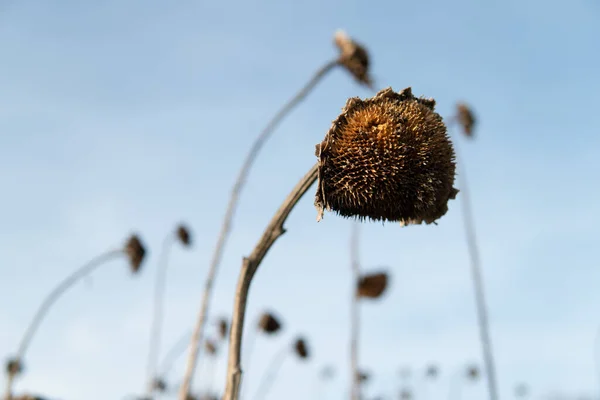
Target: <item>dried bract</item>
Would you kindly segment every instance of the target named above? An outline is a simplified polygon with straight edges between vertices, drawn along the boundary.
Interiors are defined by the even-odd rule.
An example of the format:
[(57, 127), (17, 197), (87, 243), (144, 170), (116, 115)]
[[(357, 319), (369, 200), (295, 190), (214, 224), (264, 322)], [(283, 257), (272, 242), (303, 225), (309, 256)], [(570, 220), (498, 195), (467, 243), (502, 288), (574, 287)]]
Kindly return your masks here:
[(372, 274), (364, 275), (359, 278), (357, 285), (357, 296), (363, 298), (370, 298), (375, 299), (380, 297), (384, 292), (387, 286), (388, 279), (388, 275), (385, 273), (376, 273)]
[(129, 259), (130, 263), (130, 268), (133, 273), (137, 273), (139, 270), (146, 253), (146, 251), (139, 238), (137, 235), (132, 235), (127, 242), (125, 247), (125, 251)]
[(215, 343), (212, 340), (208, 339), (205, 342), (205, 350), (211, 355), (215, 355), (217, 352), (217, 347)]
[(340, 51), (340, 55), (338, 60), (339, 64), (345, 67), (353, 76), (357, 81), (369, 87), (372, 87), (372, 80), (369, 75), (369, 66), (370, 64), (369, 55), (366, 49), (352, 39), (342, 30), (338, 30), (334, 36), (334, 42)]
[(223, 341), (226, 337), (228, 332), (228, 322), (225, 318), (221, 318), (218, 322), (218, 326), (219, 334), (220, 337)]
[(458, 103), (456, 107), (457, 109), (457, 113), (456, 118), (466, 136), (472, 137), (474, 132), (474, 127), (476, 123), (476, 119), (470, 107), (463, 103)]
[(294, 348), (297, 355), (302, 359), (307, 359), (309, 356), (309, 351), (306, 342), (303, 338), (299, 338), (295, 341), (294, 346)]
[(7, 361), (5, 366), (5, 370), (7, 374), (13, 376), (17, 375), (21, 373), (23, 369), (23, 365), (22, 364), (18, 359), (12, 358)]
[(181, 243), (185, 246), (190, 246), (191, 244), (191, 239), (189, 230), (185, 225), (181, 225), (177, 227), (176, 233), (177, 237)]
[(333, 123), (324, 140), (315, 147), (318, 160), (318, 186), (315, 201), (319, 221), (322, 217), (324, 209), (336, 211), (340, 216), (379, 221), (399, 221), (402, 225), (428, 223), (433, 223), (448, 211), (447, 202), (455, 197), (458, 192), (453, 186), (455, 174), (455, 154), (441, 116), (434, 111), (435, 100), (414, 97), (409, 87), (397, 93), (388, 87), (365, 101), (355, 97), (348, 100), (341, 114)]
[(269, 313), (264, 313), (261, 317), (258, 325), (259, 329), (266, 333), (272, 334), (278, 332), (281, 328), (281, 324), (278, 320), (273, 314)]

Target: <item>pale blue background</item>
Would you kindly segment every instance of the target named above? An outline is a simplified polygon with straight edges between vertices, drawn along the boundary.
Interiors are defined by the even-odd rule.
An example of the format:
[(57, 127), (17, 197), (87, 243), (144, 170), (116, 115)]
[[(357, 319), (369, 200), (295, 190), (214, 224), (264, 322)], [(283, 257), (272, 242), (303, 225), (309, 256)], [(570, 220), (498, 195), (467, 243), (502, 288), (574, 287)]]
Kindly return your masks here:
[[(377, 84), (398, 90), (411, 85), (415, 94), (436, 98), (440, 114), (450, 116), (458, 99), (472, 103), (481, 122), (474, 142), (452, 132), (467, 168), (482, 253), (502, 398), (512, 398), (515, 383), (528, 381), (536, 398), (553, 393), (597, 395), (599, 377), (594, 368), (594, 342), (600, 321), (599, 205), (600, 4), (597, 0), (549, 1), (272, 1), (0, 1), (0, 356), (11, 354), (41, 298), (60, 278), (96, 254), (121, 244), (131, 231), (139, 232), (150, 250), (142, 275), (131, 279), (125, 262), (113, 262), (64, 297), (45, 321), (26, 358), (28, 369), (16, 387), (64, 400), (112, 400), (143, 389), (152, 287), (161, 242), (180, 220), (194, 228), (194, 250), (174, 249), (171, 260), (164, 349), (191, 326), (200, 300), (203, 282), (230, 189), (248, 146), (265, 123), (320, 65), (337, 55), (331, 37), (341, 27), (368, 47)], [(388, 265), (393, 274), (390, 290), (381, 303), (363, 306), (362, 364), (375, 375), (366, 392), (396, 399), (401, 366), (413, 367), (413, 385), (429, 361), (440, 363), (443, 378), (429, 389), (429, 398), (445, 398), (459, 366), (481, 360), (459, 196), (439, 225), (400, 228), (395, 224), (366, 224), (362, 230), (361, 256), (365, 269)], [(316, 373), (324, 363), (339, 365), (337, 378), (320, 394), (322, 399), (346, 399), (350, 282), (348, 245), (350, 222), (329, 214), (317, 225), (312, 190), (287, 221), (288, 232), (272, 249), (252, 285), (249, 316), (271, 306), (284, 317), (286, 332), (278, 340), (258, 342), (248, 381), (251, 395), (271, 355), (299, 332), (308, 335), (314, 357), (306, 366), (289, 359), (268, 398), (300, 400), (316, 398)], [(315, 161), (314, 149), (349, 96), (369, 96), (342, 70), (334, 70), (283, 124), (267, 145), (250, 177), (216, 285), (213, 316), (230, 313), (241, 256), (249, 253), (276, 208), (295, 183)], [(464, 386), (462, 399), (485, 399), (484, 383)], [(183, 357), (170, 376), (179, 377), (183, 368)], [(213, 386), (222, 388), (223, 371)]]

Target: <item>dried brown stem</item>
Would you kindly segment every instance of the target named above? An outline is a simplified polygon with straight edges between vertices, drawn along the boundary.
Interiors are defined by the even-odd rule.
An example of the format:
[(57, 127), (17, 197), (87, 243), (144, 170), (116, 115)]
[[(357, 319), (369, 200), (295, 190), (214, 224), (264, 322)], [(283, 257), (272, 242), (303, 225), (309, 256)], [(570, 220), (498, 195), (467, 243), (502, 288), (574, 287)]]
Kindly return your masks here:
[(237, 286), (230, 334), (228, 363), (226, 381), (226, 386), (223, 400), (238, 400), (239, 396), (242, 373), (240, 362), (241, 355), (242, 337), (248, 294), (251, 282), (260, 264), (271, 247), (279, 237), (285, 233), (283, 225), (290, 213), (297, 203), (318, 178), (318, 164), (315, 164), (290, 193), (273, 217), (250, 256), (243, 259)]
[(350, 243), (350, 247), (352, 278), (351, 319), (350, 353), (351, 381), (351, 386), (350, 390), (351, 396), (351, 400), (360, 400), (361, 398), (358, 365), (358, 347), (360, 324), (360, 300), (356, 286), (360, 278), (359, 243), (359, 227), (358, 223), (353, 223)]
[[(60, 296), (76, 283), (83, 278), (108, 261), (126, 254), (123, 249), (117, 249), (102, 254), (94, 258), (73, 272), (57, 285), (46, 297), (41, 304), (24, 334), (19, 345), (18, 350), (14, 358), (17, 362), (22, 364), (25, 353), (37, 329), (51, 307)], [(5, 394), (6, 399), (12, 399), (12, 387), (16, 373), (8, 373)]]
[(171, 234), (166, 237), (164, 241), (154, 288), (155, 292), (154, 295), (153, 318), (151, 326), (147, 370), (147, 395), (149, 398), (154, 390), (153, 382), (158, 373), (157, 368), (159, 360), (162, 328), (163, 316), (164, 295), (166, 283), (166, 274), (168, 266), (168, 257), (169, 249), (175, 238), (175, 236)]
[(203, 332), (216, 273), (221, 260), (224, 248), (231, 229), (232, 222), (241, 192), (251, 168), (262, 147), (271, 135), (276, 127), (287, 114), (298, 104), (302, 101), (321, 79), (339, 63), (337, 59), (328, 62), (316, 72), (306, 85), (291, 99), (286, 103), (267, 125), (254, 142), (240, 170), (232, 192), (214, 251), (205, 285), (202, 301), (190, 344), (188, 360), (179, 395), (179, 400), (186, 400), (191, 384), (199, 355), (200, 344), (203, 339)]

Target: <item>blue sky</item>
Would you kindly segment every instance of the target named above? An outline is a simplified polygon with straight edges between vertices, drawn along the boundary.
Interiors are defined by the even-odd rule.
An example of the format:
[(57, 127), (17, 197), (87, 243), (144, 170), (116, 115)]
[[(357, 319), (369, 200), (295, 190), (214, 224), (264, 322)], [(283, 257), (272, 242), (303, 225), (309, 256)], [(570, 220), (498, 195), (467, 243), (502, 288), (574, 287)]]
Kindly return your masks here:
[[(194, 249), (174, 248), (170, 263), (164, 349), (193, 325), (212, 250), (233, 181), (250, 143), (275, 111), (323, 64), (337, 55), (331, 36), (340, 27), (368, 47), (378, 87), (412, 88), (415, 94), (436, 98), (440, 115), (450, 116), (457, 101), (472, 103), (480, 121), (474, 142), (451, 132), (466, 168), (479, 236), (502, 398), (511, 398), (515, 383), (528, 382), (536, 398), (552, 393), (599, 395), (599, 380), (594, 368), (594, 342), (599, 326), (598, 202), (600, 71), (600, 3), (594, 0), (559, 2), (509, 0), (500, 2), (282, 1), (54, 1), (1, 1), (0, 7), (0, 256), (0, 356), (11, 355), (42, 297), (65, 275), (95, 255), (121, 244), (131, 232), (139, 232), (150, 251), (142, 275), (131, 278), (125, 262), (115, 261), (72, 290), (52, 310), (26, 356), (27, 371), (17, 383), (18, 391), (31, 391), (64, 400), (114, 400), (143, 389), (150, 321), (152, 286), (162, 240), (182, 220), (193, 229)], [(389, 292), (380, 303), (363, 305), (361, 364), (374, 375), (366, 392), (390, 399), (397, 394), (400, 368), (409, 365), (414, 371), (411, 384), (417, 388), (423, 368), (432, 361), (441, 365), (442, 379), (428, 387), (430, 399), (446, 396), (463, 364), (481, 361), (459, 196), (438, 226), (399, 227), (395, 224), (364, 224), (361, 228), (361, 258), (364, 270), (387, 267), (393, 275)], [(283, 316), (286, 332), (274, 340), (258, 340), (247, 381), (251, 395), (271, 357), (299, 333), (308, 336), (314, 355), (310, 363), (286, 362), (268, 398), (296, 400), (316, 398), (316, 375), (323, 364), (336, 364), (339, 374), (321, 393), (321, 399), (346, 399), (350, 293), (349, 243), (351, 222), (329, 214), (317, 225), (312, 189), (287, 220), (288, 233), (277, 242), (254, 279), (249, 306), (250, 318), (268, 307)], [(242, 255), (248, 255), (277, 206), (314, 161), (314, 145), (321, 140), (348, 97), (371, 95), (342, 70), (334, 70), (279, 128), (257, 162), (245, 190), (215, 288), (212, 317), (229, 314)], [(479, 399), (486, 394), (484, 383), (463, 386), (462, 399)], [(176, 382), (183, 368), (183, 357), (170, 374)], [(212, 387), (222, 388), (224, 372), (220, 370)], [(224, 370), (225, 351), (217, 361)]]

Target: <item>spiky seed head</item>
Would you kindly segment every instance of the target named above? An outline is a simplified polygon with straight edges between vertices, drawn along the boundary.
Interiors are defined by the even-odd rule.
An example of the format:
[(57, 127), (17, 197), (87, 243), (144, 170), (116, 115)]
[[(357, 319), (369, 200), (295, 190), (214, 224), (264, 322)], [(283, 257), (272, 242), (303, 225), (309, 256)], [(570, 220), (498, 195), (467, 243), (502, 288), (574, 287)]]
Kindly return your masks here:
[(153, 390), (163, 393), (165, 392), (167, 388), (167, 384), (166, 383), (163, 379), (159, 378), (154, 378), (152, 382), (152, 386)]
[(297, 338), (294, 343), (294, 348), (295, 352), (299, 358), (303, 359), (307, 359), (309, 356), (309, 350), (305, 339), (303, 338)]
[(258, 325), (259, 329), (266, 333), (273, 334), (278, 332), (281, 328), (281, 324), (277, 318), (271, 313), (266, 312), (262, 315), (259, 321)]
[(412, 393), (413, 392), (409, 389), (405, 388), (401, 390), (400, 395), (400, 399), (405, 400), (410, 400), (413, 398)]
[(467, 104), (463, 103), (458, 103), (456, 107), (457, 109), (457, 113), (456, 118), (466, 136), (472, 137), (474, 133), (474, 127), (477, 121), (471, 108)]
[(478, 380), (480, 373), (479, 368), (476, 366), (469, 366), (467, 369), (467, 378), (474, 381)]
[(430, 378), (434, 379), (438, 376), (439, 372), (439, 370), (437, 366), (432, 364), (433, 365), (429, 365), (426, 370), (426, 376)]
[(218, 320), (219, 337), (223, 340), (227, 337), (228, 329), (228, 323), (227, 319), (223, 318), (222, 318)]
[(189, 247), (191, 244), (191, 238), (189, 229), (184, 225), (182, 224), (177, 227), (176, 234), (178, 239), (184, 246)]
[(360, 83), (372, 88), (372, 80), (369, 74), (370, 58), (366, 48), (352, 39), (342, 30), (337, 30), (334, 35), (334, 42), (340, 51), (340, 55), (338, 59), (338, 63), (346, 68), (347, 71)]
[(138, 236), (133, 234), (128, 240), (125, 247), (125, 251), (129, 259), (130, 264), (130, 268), (133, 273), (139, 272), (140, 268), (145, 256), (146, 251)]
[(359, 277), (357, 284), (357, 296), (361, 298), (368, 298), (375, 299), (380, 297), (384, 292), (387, 287), (388, 279), (388, 273), (374, 273), (372, 274), (367, 274)]
[(23, 369), (23, 365), (19, 360), (15, 358), (12, 358), (6, 361), (5, 368), (6, 374), (11, 376), (15, 376), (21, 373)]
[(347, 102), (340, 115), (333, 123), (324, 140), (315, 147), (318, 160), (318, 185), (315, 202), (318, 213), (317, 221), (322, 218), (324, 209), (336, 211), (340, 216), (379, 221), (399, 221), (402, 225), (428, 223), (433, 223), (447, 212), (447, 201), (455, 197), (458, 192), (453, 186), (455, 174), (455, 153), (441, 116), (434, 111), (435, 100), (414, 97), (409, 87), (397, 93), (388, 87), (369, 99), (350, 98)]
[(207, 339), (205, 342), (205, 350), (211, 355), (215, 355), (217, 352), (217, 346), (213, 340)]

